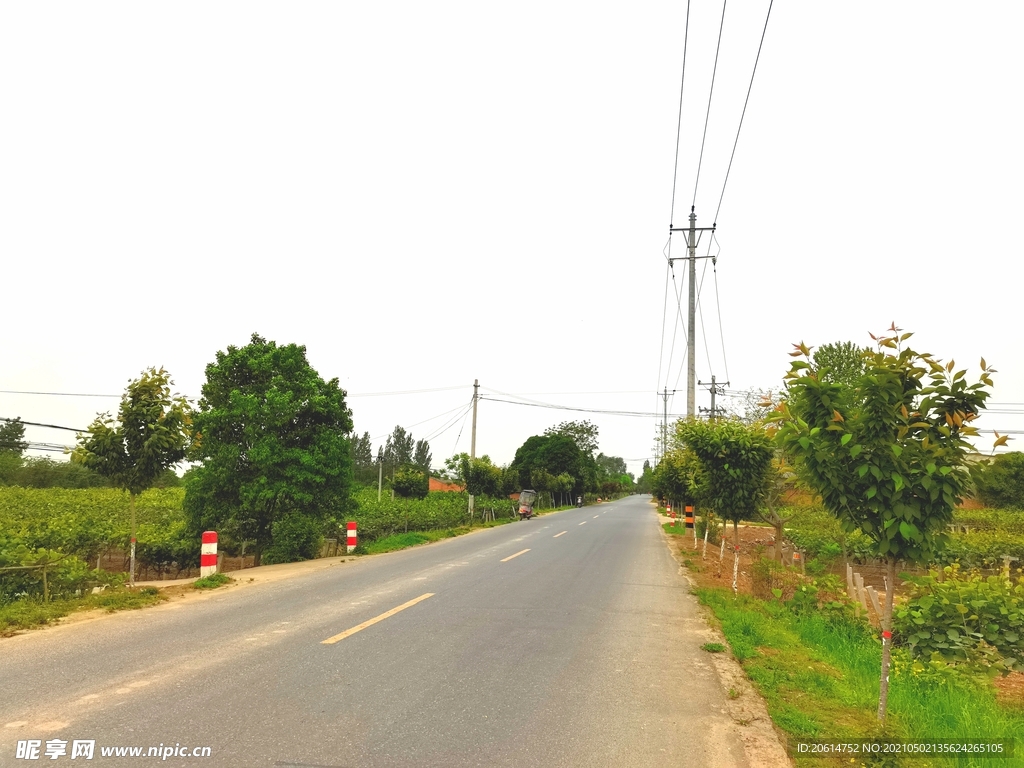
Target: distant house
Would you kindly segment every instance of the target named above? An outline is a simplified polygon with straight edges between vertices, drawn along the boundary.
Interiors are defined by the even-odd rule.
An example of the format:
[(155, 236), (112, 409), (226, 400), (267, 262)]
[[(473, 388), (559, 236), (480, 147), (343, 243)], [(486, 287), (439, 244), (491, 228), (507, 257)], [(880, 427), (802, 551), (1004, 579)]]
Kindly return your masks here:
[(432, 492), (434, 491), (461, 492), (465, 491), (465, 487), (456, 483), (450, 482), (446, 482), (432, 476), (429, 479), (429, 485), (428, 490)]

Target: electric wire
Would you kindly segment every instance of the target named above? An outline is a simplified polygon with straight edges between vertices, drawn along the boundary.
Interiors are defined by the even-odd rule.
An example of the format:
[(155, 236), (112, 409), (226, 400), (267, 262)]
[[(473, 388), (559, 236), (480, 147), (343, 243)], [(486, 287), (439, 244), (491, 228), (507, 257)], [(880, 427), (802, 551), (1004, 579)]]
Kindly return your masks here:
[(710, 88), (700, 154), (696, 174), (692, 206), (695, 206), (704, 149), (705, 147), (707, 130), (712, 102), (721, 42), (724, 26), (724, 22), (727, 0), (723, 0), (723, 6), (713, 71)]
[[(721, 310), (717, 277), (717, 255), (712, 261), (715, 289), (716, 304), (720, 333), (720, 338), (723, 356), (723, 360), (726, 376), (726, 381), (730, 381), (724, 338), (724, 330), (721, 317)], [(713, 234), (713, 242), (714, 240), (714, 232)]]
[(667, 302), (669, 282), (669, 277), (671, 269), (671, 261), (667, 261), (666, 266), (665, 288), (663, 302), (663, 315), (662, 324), (657, 383), (660, 387), (663, 360), (664, 356), (664, 345), (665, 327), (667, 316)]
[(740, 134), (748, 104), (750, 95), (766, 32), (774, 0), (770, 0), (769, 6), (753, 69), (735, 139), (720, 196), (720, 198), (713, 221), (713, 225), (717, 225), (717, 220), (722, 204), (727, 183), (731, 170)]
[(687, 0), (686, 17), (684, 35), (684, 46), (677, 125), (677, 132), (671, 201), (670, 220), (669, 251), (670, 253), (671, 235), (672, 224), (674, 220), (674, 211), (678, 173), (678, 161), (681, 132), (681, 124), (685, 78), (686, 59), (688, 44), (688, 32), (690, 8), (690, 2)]
[[(452, 455), (456, 455), (458, 452), (457, 450), (460, 439), (461, 441), (461, 436), (464, 430), (465, 424), (469, 414), (471, 408), (467, 410), (462, 422), (459, 432), (452, 451)], [(482, 397), (478, 399), (483, 399)]]

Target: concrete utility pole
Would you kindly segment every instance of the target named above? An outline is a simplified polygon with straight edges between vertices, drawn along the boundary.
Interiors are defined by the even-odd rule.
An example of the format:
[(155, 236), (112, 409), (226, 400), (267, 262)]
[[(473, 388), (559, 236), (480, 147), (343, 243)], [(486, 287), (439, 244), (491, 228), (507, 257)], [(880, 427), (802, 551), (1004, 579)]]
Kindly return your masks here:
[(724, 394), (724, 387), (731, 385), (728, 381), (721, 384), (716, 383), (716, 377), (712, 374), (711, 383), (707, 384), (703, 382), (697, 382), (702, 386), (708, 386), (711, 397), (711, 405), (710, 409), (700, 408), (701, 412), (709, 413), (709, 418), (713, 421), (717, 419), (719, 410), (716, 406), (716, 395)]
[[(473, 407), (470, 456), (471, 462), (476, 458), (476, 442), (478, 390), (479, 386), (478, 379), (474, 379)], [(469, 495), (469, 514), (471, 521), (474, 515), (475, 501), (473, 494)], [(466, 479), (468, 484), (468, 477)]]
[[(663, 413), (662, 434), (661, 457), (663, 459), (667, 451), (667, 401), (670, 393), (665, 386), (664, 392), (662, 393), (663, 401)], [(672, 390), (670, 394), (675, 394), (676, 390)]]
[[(688, 269), (688, 292), (687, 363), (687, 418), (693, 418), (696, 414), (695, 335), (696, 297), (696, 249), (698, 242), (698, 234), (707, 231), (714, 232), (716, 227), (706, 228), (700, 228), (696, 227), (695, 207), (691, 206), (691, 212), (689, 218), (689, 226), (684, 228), (674, 228), (670, 226), (670, 232), (686, 232), (688, 256), (684, 257), (689, 262)], [(682, 259), (670, 259), (671, 262)]]

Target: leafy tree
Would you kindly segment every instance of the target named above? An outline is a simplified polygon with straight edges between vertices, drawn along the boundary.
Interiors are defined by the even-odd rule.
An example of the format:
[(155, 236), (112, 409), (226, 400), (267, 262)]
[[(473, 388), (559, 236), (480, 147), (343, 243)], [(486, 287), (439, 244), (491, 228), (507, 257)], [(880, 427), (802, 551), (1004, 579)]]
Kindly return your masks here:
[(337, 379), (325, 381), (308, 362), (304, 345), (278, 345), (254, 333), (248, 345), (216, 352), (215, 362), (208, 364), (195, 424), (199, 436), (193, 458), (203, 463), (192, 474), (186, 488), (185, 509), (193, 529), (224, 528), (236, 538), (254, 542), (256, 563), (273, 541), (275, 523), (289, 515), (304, 515), (321, 524), (327, 516), (347, 509), (352, 478), (351, 413)]
[(192, 410), (186, 398), (171, 393), (172, 382), (166, 369), (150, 367), (139, 378), (130, 382), (122, 398), (116, 420), (108, 414), (100, 414), (85, 434), (77, 434), (77, 445), (71, 454), (71, 461), (81, 464), (109, 479), (118, 487), (129, 493), (131, 521), (130, 560), (130, 580), (134, 585), (136, 542), (136, 497), (143, 491), (151, 487), (171, 468), (184, 460), (192, 439)]
[(466, 467), (469, 460), (469, 453), (461, 452), (445, 460), (445, 471), (448, 477), (453, 481), (464, 485), (466, 481)]
[(412, 435), (400, 426), (396, 426), (391, 434), (387, 438), (384, 449), (384, 462), (393, 467), (398, 467), (413, 463), (414, 441)]
[(428, 441), (424, 439), (416, 441), (413, 457), (413, 463), (425, 471), (429, 471), (431, 465), (432, 457)]
[(839, 519), (845, 532), (861, 531), (871, 541), (875, 555), (885, 561), (888, 585), (882, 619), (883, 644), (878, 719), (884, 721), (887, 705), (893, 592), (898, 561), (924, 562), (945, 539), (944, 530), (970, 484), (966, 461), (973, 448), (966, 439), (978, 433), (971, 424), (985, 407), (993, 370), (982, 360), (979, 381), (968, 384), (965, 371), (954, 371), (954, 360), (945, 365), (931, 355), (901, 346), (912, 336), (893, 325), (886, 336), (874, 337), (878, 350), (865, 356), (865, 371), (847, 386), (821, 373), (806, 344), (795, 345), (794, 360), (787, 375), (788, 395), (778, 416), (780, 442), (793, 457), (799, 473), (821, 497), (825, 507)]
[(974, 466), (971, 473), (976, 487), (976, 495), (988, 506), (999, 508), (1017, 508), (1024, 509), (1024, 452), (1011, 452), (997, 456), (989, 462)]
[(678, 443), (692, 450), (700, 464), (706, 479), (706, 493), (712, 507), (719, 516), (733, 522), (734, 564), (733, 590), (737, 590), (738, 552), (738, 521), (755, 519), (759, 514), (764, 498), (766, 480), (773, 454), (771, 439), (763, 428), (744, 424), (731, 420), (703, 421), (694, 420), (686, 421), (677, 422), (675, 437)]
[(27, 443), (25, 440), (25, 426), (19, 417), (12, 419), (0, 419), (0, 451), (9, 452), (13, 452), (20, 456), (27, 448)]
[(582, 421), (569, 421), (563, 422), (556, 426), (547, 429), (544, 434), (548, 436), (561, 435), (570, 437), (583, 454), (592, 457), (598, 446), (598, 427), (588, 420)]
[(812, 357), (815, 368), (822, 379), (829, 382), (846, 386), (854, 386), (865, 369), (865, 355), (870, 353), (870, 349), (859, 347), (851, 341), (830, 343), (821, 346), (814, 351)]
[(354, 467), (357, 469), (366, 469), (371, 468), (374, 464), (374, 459), (371, 441), (369, 433), (364, 431), (363, 435), (359, 437), (354, 437), (352, 441), (352, 454)]
[(405, 498), (414, 498), (421, 499), (426, 497), (429, 491), (429, 474), (419, 467), (413, 466), (406, 466), (398, 469), (395, 473), (392, 483), (392, 487), (396, 495)]
[(607, 477), (615, 477), (627, 473), (627, 466), (625, 460), (619, 457), (607, 456), (603, 453), (599, 453), (596, 458), (596, 462), (599, 469), (600, 473)]
[(519, 471), (521, 488), (531, 488), (533, 470), (542, 469), (553, 477), (566, 472), (573, 477), (572, 493), (579, 494), (594, 486), (593, 459), (586, 457), (572, 438), (567, 435), (558, 433), (530, 437), (517, 451), (512, 465)]

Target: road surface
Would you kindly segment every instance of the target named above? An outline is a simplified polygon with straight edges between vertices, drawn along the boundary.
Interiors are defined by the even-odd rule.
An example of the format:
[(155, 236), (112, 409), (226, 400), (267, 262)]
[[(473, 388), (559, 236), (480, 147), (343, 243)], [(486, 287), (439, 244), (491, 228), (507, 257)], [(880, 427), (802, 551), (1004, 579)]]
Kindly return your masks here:
[[(633, 496), (616, 502), (565, 511), (387, 555), (369, 557), (285, 580), (223, 589), (209, 596), (0, 640), (0, 765), (355, 766), (748, 766), (737, 724), (727, 714), (727, 692), (701, 644), (707, 640), (706, 626), (664, 541), (648, 497)], [(103, 747), (142, 747), (143, 758), (101, 756)], [(71, 757), (75, 741), (95, 741), (93, 761)], [(39, 741), (39, 762), (16, 758), (19, 741), (24, 753), (32, 739)], [(48, 760), (45, 749), (62, 741), (66, 753)], [(209, 756), (192, 756), (196, 748), (208, 748)], [(161, 757), (146, 757), (150, 747), (158, 747)]]

